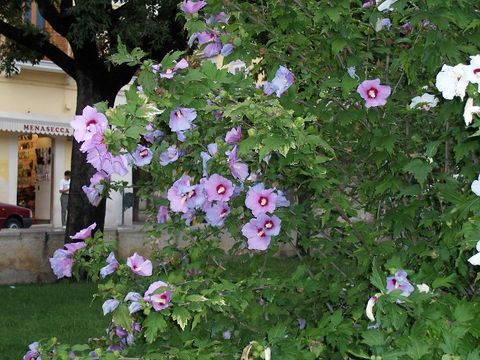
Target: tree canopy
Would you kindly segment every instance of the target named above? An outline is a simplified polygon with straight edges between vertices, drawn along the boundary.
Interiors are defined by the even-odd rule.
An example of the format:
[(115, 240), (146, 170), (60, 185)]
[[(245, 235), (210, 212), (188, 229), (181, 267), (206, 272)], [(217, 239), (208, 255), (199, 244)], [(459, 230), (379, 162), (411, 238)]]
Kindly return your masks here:
[[(0, 46), (0, 69), (10, 73), (15, 72), (15, 61), (30, 61), (35, 64), (45, 57), (51, 60), (77, 82), (77, 100), (76, 113), (79, 114), (84, 107), (104, 100), (112, 106), (116, 95), (123, 85), (128, 83), (137, 70), (139, 66), (117, 65), (108, 61), (109, 57), (115, 52), (120, 40), (128, 49), (141, 48), (153, 58), (160, 59), (169, 51), (176, 48), (185, 48), (182, 21), (178, 21), (176, 16), (178, 7), (176, 1), (135, 0), (116, 4), (106, 0), (38, 0), (34, 2), (20, 0), (0, 1), (0, 33), (5, 37)], [(105, 201), (98, 207), (91, 207), (80, 188), (87, 183), (95, 170), (85, 162), (85, 157), (74, 143), (72, 157), (72, 177), (66, 237), (67, 242), (70, 235), (94, 221), (98, 224), (98, 229), (103, 229), (105, 213)], [(47, 25), (42, 27), (34, 25), (24, 16), (31, 13), (34, 7), (45, 20)], [(63, 49), (55, 39), (55, 35), (59, 35), (68, 41), (70, 51)]]

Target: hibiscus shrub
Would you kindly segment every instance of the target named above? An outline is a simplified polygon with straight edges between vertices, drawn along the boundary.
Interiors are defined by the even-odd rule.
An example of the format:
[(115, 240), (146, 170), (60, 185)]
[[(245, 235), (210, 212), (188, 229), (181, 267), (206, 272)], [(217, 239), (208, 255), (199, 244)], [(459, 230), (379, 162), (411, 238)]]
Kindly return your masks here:
[[(149, 359), (257, 358), (297, 359), (480, 359), (480, 340), (477, 266), (480, 260), (474, 248), (479, 238), (480, 179), (473, 182), (479, 171), (479, 133), (480, 38), (479, 5), (474, 2), (446, 0), (324, 1), (185, 1), (179, 6), (185, 15), (190, 51), (169, 53), (160, 64), (144, 58), (140, 49), (129, 53), (123, 45), (111, 61), (142, 65), (135, 84), (126, 92), (127, 104), (108, 110), (103, 103), (87, 109), (72, 124), (88, 160), (99, 171), (83, 189), (93, 204), (123, 184), (112, 181), (112, 175), (125, 173), (127, 162), (151, 174), (138, 193), (150, 202), (148, 230), (152, 240), (169, 235), (172, 245), (157, 251), (150, 260), (134, 254), (121, 264), (96, 235), (71, 249), (59, 250), (51, 261), (56, 275), (70, 276), (82, 264), (92, 277), (100, 277), (99, 294), (105, 298), (103, 313), (113, 315), (107, 337), (93, 340), (90, 346), (69, 350), (95, 359), (137, 354)], [(70, 351), (54, 342), (32, 345), (30, 352), (59, 358)], [(219, 246), (227, 235), (236, 242), (227, 255)], [(288, 245), (296, 255), (294, 259), (275, 259)]]

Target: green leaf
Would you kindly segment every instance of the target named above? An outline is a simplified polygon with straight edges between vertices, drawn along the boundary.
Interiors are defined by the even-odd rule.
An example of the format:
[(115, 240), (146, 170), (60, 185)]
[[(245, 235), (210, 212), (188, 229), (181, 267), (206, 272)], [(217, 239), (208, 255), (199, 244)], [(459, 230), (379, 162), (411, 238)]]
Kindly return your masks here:
[(186, 301), (195, 302), (204, 302), (208, 300), (205, 296), (197, 294), (192, 294), (194, 295), (189, 295), (186, 297)]
[(278, 151), (285, 143), (285, 137), (282, 137), (276, 134), (272, 134), (263, 140), (263, 145), (260, 149), (259, 154), (260, 159), (262, 159), (271, 152), (274, 151)]
[(144, 51), (139, 48), (134, 48), (130, 53), (126, 46), (121, 41), (119, 37), (118, 39), (117, 52), (109, 57), (110, 61), (115, 64), (118, 65), (126, 63), (131, 66), (134, 66), (140, 63), (142, 58), (143, 58), (147, 55)]
[(363, 338), (362, 342), (369, 346), (373, 347), (376, 346), (380, 346), (385, 345), (385, 335), (381, 332), (377, 330), (372, 330), (361, 333)]
[(371, 284), (378, 288), (382, 292), (386, 290), (385, 280), (385, 277), (378, 266), (376, 264), (375, 259), (372, 264), (372, 275), (370, 276), (370, 280)]
[(475, 317), (475, 313), (472, 304), (465, 303), (461, 303), (456, 306), (454, 313), (454, 316), (455, 320), (462, 323), (465, 322), (469, 322), (469, 321), (474, 319)]
[(334, 56), (341, 52), (348, 44), (348, 43), (345, 39), (341, 38), (336, 38), (332, 43), (332, 53)]
[(174, 66), (176, 60), (178, 60), (180, 56), (184, 54), (186, 52), (184, 51), (175, 51), (173, 52), (168, 54), (162, 59), (161, 64), (162, 68), (165, 69), (169, 68)]
[(406, 352), (408, 356), (415, 360), (419, 360), (420, 359), (425, 355), (429, 354), (430, 349), (429, 345), (423, 342), (422, 342), (418, 339), (412, 339), (410, 346), (408, 347)]
[(126, 304), (121, 304), (114, 310), (113, 314), (113, 318), (112, 319), (113, 323), (129, 331), (131, 331), (131, 318)]
[(281, 324), (279, 324), (277, 325), (268, 331), (268, 340), (273, 343), (274, 342), (285, 339), (286, 329), (285, 325)]
[(456, 281), (457, 278), (455, 274), (450, 274), (449, 276), (445, 277), (439, 277), (435, 279), (432, 283), (432, 287), (435, 289), (443, 287), (448, 288), (452, 286)]
[(212, 80), (216, 78), (216, 74), (218, 70), (216, 66), (213, 62), (209, 61), (205, 61), (202, 65), (202, 71), (206, 76), (207, 78), (212, 79)]
[(174, 321), (176, 321), (183, 331), (185, 328), (187, 324), (189, 319), (191, 319), (191, 315), (189, 311), (186, 309), (182, 307), (175, 307), (172, 313), (172, 317)]
[(414, 159), (404, 166), (403, 170), (407, 172), (411, 173), (418, 182), (423, 185), (426, 180), (428, 175), (432, 170), (432, 165), (427, 163), (424, 161), (420, 159)]
[(334, 7), (336, 8), (330, 8), (325, 11), (325, 12), (330, 19), (334, 22), (336, 23), (340, 20), (341, 14), (342, 9), (338, 7)]
[(203, 316), (204, 316), (204, 312), (200, 312), (200, 313), (195, 314), (192, 323), (191, 328), (192, 332), (200, 322)]
[(158, 333), (164, 332), (167, 329), (168, 325), (164, 318), (162, 314), (158, 312), (152, 312), (145, 320), (143, 324), (144, 328), (146, 329), (145, 333), (145, 337), (148, 343), (153, 343), (157, 337)]
[(142, 86), (145, 92), (152, 92), (154, 91), (157, 84), (157, 80), (156, 76), (153, 72), (146, 70), (144, 70), (140, 72), (138, 79), (139, 84)]
[(86, 344), (80, 344), (72, 346), (71, 350), (80, 352), (82, 351), (86, 351), (90, 349), (90, 346)]

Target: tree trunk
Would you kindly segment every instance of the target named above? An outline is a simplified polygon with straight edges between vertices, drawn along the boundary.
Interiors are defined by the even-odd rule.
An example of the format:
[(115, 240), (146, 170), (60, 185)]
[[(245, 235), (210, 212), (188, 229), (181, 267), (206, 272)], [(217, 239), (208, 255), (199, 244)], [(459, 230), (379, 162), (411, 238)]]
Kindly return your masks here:
[[(70, 236), (83, 229), (95, 222), (97, 225), (95, 231), (103, 231), (105, 218), (106, 206), (106, 199), (103, 199), (97, 207), (91, 205), (83, 191), (81, 186), (90, 184), (90, 178), (95, 174), (96, 170), (94, 167), (86, 162), (86, 155), (80, 151), (80, 145), (74, 138), (73, 141), (71, 163), (71, 181), (69, 195), (67, 225), (65, 235), (65, 243), (72, 242)], [(76, 115), (82, 114), (84, 107), (88, 105), (92, 106), (96, 103), (103, 101), (107, 101), (109, 106), (113, 107), (116, 96), (120, 88), (109, 86), (108, 82), (102, 81), (102, 77), (91, 73), (87, 74), (79, 72), (76, 79), (77, 85), (77, 94)]]

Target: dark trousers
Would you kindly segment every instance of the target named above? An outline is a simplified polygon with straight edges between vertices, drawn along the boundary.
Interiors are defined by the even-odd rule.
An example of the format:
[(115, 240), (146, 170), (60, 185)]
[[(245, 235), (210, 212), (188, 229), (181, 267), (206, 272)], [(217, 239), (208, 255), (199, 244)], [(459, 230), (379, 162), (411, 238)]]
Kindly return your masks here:
[(62, 226), (66, 226), (66, 220), (68, 205), (68, 194), (61, 194), (60, 200), (61, 204), (61, 218)]

